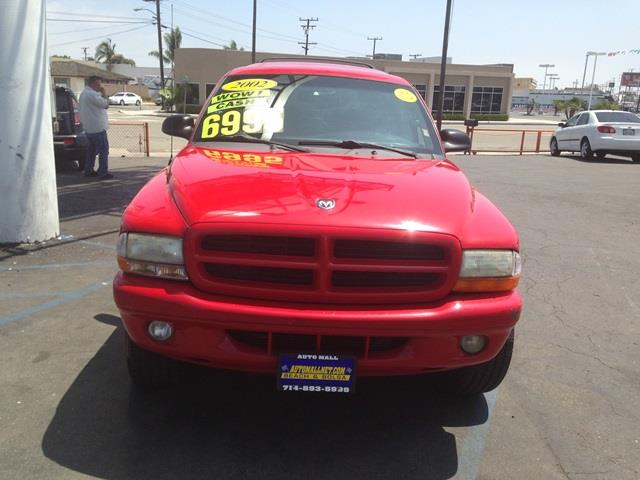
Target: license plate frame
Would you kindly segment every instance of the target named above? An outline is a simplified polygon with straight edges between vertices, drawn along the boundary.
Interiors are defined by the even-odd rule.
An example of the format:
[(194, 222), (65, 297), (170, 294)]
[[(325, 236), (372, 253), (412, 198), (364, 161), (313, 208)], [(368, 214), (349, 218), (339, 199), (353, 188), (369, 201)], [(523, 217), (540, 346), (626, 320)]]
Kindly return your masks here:
[(623, 128), (622, 131), (623, 136), (635, 136), (635, 129), (631, 128)]
[(290, 354), (284, 353), (279, 355), (277, 377), (277, 390), (285, 392), (321, 393), (340, 394), (354, 394), (356, 383), (357, 361), (355, 356), (347, 355), (311, 353), (302, 353)]

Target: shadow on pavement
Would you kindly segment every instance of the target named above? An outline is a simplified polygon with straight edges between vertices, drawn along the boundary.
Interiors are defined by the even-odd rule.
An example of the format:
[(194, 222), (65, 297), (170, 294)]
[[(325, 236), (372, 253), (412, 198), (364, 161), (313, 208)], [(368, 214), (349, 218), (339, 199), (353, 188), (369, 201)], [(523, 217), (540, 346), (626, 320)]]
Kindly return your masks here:
[(578, 155), (571, 155), (569, 156), (565, 156), (565, 158), (570, 158), (579, 162), (585, 163), (602, 164), (619, 164), (634, 165), (634, 162), (630, 158), (622, 157), (617, 157), (607, 156), (602, 159), (598, 159), (595, 155), (590, 159), (587, 160), (583, 159)]
[[(451, 478), (459, 468), (455, 440), (442, 426), (469, 426), (485, 423), (489, 410), (483, 396), (462, 400), (439, 396), (425, 391), (409, 380), (376, 380), (359, 382), (357, 395), (346, 398), (319, 396), (289, 396), (276, 393), (274, 380), (270, 377), (216, 372), (206, 369), (190, 368), (189, 379), (173, 391), (149, 393), (130, 386), (124, 360), (124, 331), (118, 328), (81, 372), (63, 397), (42, 441), (43, 452), (50, 459), (74, 471), (106, 479), (210, 479), (329, 478), (372, 479), (376, 478), (431, 479)], [(95, 318), (99, 321), (119, 326), (120, 318), (100, 313)]]
[(119, 216), (125, 207), (145, 183), (163, 167), (155, 166), (139, 166), (122, 170), (111, 170), (116, 178), (109, 180), (100, 180), (96, 178), (87, 178), (80, 172), (59, 172), (57, 176), (59, 214), (61, 222), (99, 214), (115, 214)]

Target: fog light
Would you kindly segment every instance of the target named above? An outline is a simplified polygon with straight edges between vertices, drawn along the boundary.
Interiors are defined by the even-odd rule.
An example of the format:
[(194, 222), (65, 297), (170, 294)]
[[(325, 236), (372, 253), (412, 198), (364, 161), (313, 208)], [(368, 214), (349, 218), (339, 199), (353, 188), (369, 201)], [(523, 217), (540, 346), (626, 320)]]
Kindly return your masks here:
[(160, 341), (164, 341), (168, 339), (172, 336), (173, 332), (173, 328), (171, 324), (167, 322), (161, 321), (152, 321), (148, 326), (148, 332), (151, 337), (155, 340)]
[(483, 350), (485, 346), (486, 342), (486, 337), (477, 335), (469, 335), (461, 338), (460, 345), (463, 351), (470, 354), (476, 354)]

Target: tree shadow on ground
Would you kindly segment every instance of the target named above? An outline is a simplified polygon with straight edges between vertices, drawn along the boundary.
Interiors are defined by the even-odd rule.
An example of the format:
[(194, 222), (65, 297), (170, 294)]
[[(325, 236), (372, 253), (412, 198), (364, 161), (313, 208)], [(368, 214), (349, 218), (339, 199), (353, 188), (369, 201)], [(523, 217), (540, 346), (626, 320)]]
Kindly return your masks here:
[[(455, 437), (444, 430), (443, 426), (469, 426), (484, 423), (489, 415), (485, 398), (454, 399), (430, 393), (423, 383), (405, 379), (360, 381), (357, 393), (350, 397), (277, 394), (273, 377), (224, 373), (190, 366), (180, 385), (171, 391), (145, 392), (130, 385), (124, 361), (124, 331), (118, 327), (80, 374), (63, 397), (42, 441), (42, 449), (48, 458), (74, 471), (107, 479), (198, 479), (210, 478), (239, 479), (327, 478), (372, 479), (378, 478), (431, 479), (451, 478), (458, 468)], [(95, 319), (118, 326), (120, 318), (100, 313)]]

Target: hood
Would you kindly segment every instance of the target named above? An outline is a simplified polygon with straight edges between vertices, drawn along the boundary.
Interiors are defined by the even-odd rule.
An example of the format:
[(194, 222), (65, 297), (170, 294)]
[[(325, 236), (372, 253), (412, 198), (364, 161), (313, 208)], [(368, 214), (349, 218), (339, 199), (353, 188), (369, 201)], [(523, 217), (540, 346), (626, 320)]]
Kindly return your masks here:
[(170, 173), (170, 188), (174, 199), (189, 225), (206, 222), (232, 222), (320, 226), (405, 229), (462, 235), (474, 208), (474, 191), (463, 173), (450, 161), (360, 157), (320, 153), (232, 151), (188, 146), (173, 161)]

